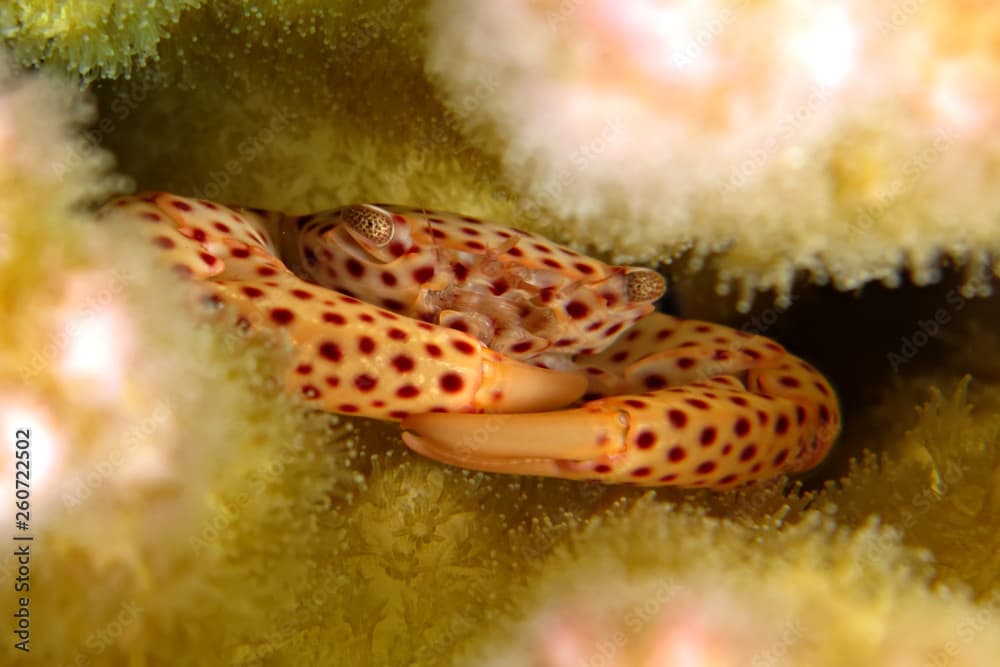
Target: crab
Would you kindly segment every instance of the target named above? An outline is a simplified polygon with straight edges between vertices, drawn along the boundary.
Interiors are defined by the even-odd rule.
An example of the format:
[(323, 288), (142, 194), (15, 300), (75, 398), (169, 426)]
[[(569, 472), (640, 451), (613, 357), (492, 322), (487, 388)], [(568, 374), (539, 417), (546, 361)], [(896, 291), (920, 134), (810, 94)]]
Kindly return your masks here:
[(812, 366), (767, 338), (712, 323), (680, 319), (653, 310), (667, 286), (660, 274), (648, 268), (609, 265), (529, 232), (457, 214), (384, 204), (359, 204), (302, 216), (238, 207), (164, 193), (145, 193), (111, 200), (97, 217), (125, 217), (161, 252), (164, 260), (202, 289), (204, 299), (236, 310), (239, 327), (275, 329), (291, 337), (294, 359), (284, 381), (309, 406), (325, 411), (401, 422), (403, 442), (414, 451), (441, 462), (476, 470), (648, 486), (673, 485), (724, 490), (811, 468), (825, 457), (841, 429), (838, 402), (830, 383)]

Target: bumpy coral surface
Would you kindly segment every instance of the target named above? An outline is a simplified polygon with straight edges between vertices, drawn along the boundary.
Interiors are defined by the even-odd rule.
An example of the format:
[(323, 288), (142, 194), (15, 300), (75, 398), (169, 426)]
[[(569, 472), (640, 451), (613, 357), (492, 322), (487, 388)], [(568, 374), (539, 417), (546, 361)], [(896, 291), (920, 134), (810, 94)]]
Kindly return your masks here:
[[(841, 286), (892, 277), (909, 261), (931, 279), (937, 251), (986, 264), (996, 248), (995, 208), (987, 179), (995, 148), (989, 137), (996, 9), (989, 3), (828, 3), (808, 14), (795, 3), (629, 3), (630, 11), (606, 12), (611, 3), (277, 3), (151, 3), (144, 18), (125, 10), (137, 2), (51, 4), (27, 0), (0, 9), (1, 32), (20, 65), (45, 63), (46, 79), (0, 74), (0, 302), (8, 316), (0, 336), (0, 388), (5, 433), (29, 421), (33, 429), (32, 654), (40, 664), (438, 665), (497, 664), (738, 664), (989, 665), (997, 656), (999, 383), (997, 302), (972, 299), (952, 273), (938, 287), (868, 287), (860, 297), (824, 289), (792, 292), (788, 311), (766, 305), (741, 319), (698, 289), (700, 276), (683, 286), (685, 315), (728, 317), (732, 326), (776, 338), (833, 378), (845, 411), (845, 432), (828, 465), (801, 486), (782, 482), (724, 494), (626, 489), (462, 472), (422, 460), (402, 448), (396, 427), (314, 415), (270, 381), (290, 361), (286, 341), (204, 323), (188, 294), (125, 227), (92, 224), (86, 206), (129, 186), (108, 174), (108, 148), (137, 186), (298, 213), (360, 201), (388, 201), (460, 211), (542, 231), (586, 251), (664, 261), (683, 245), (723, 250), (718, 267), (752, 285), (783, 284), (796, 266), (831, 275)], [(674, 26), (681, 49), (660, 68), (646, 56), (665, 44), (662, 25)], [(79, 75), (93, 78), (99, 113), (72, 89)], [(596, 98), (628, 122), (605, 126), (593, 112)], [(813, 58), (816, 42), (841, 55), (839, 68)], [(12, 497), (12, 459), (3, 443), (2, 484)], [(933, 153), (936, 128), (953, 131), (951, 143)], [(832, 97), (817, 106), (809, 101), (816, 80)], [(0, 577), (11, 582), (18, 562), (6, 555)], [(2, 662), (26, 657), (5, 643)], [(120, 17), (99, 31), (93, 17)], [(8, 594), (2, 614), (19, 608)]]
[(910, 269), (918, 283), (937, 280), (941, 254), (968, 265), (968, 294), (987, 287), (984, 278), (996, 264), (1000, 238), (995, 219), (1000, 207), (989, 171), (997, 156), (991, 137), (1000, 121), (990, 100), (1000, 85), (996, 48), (1000, 11), (988, 3), (823, 1), (819, 3), (644, 0), (623, 4), (608, 0), (484, 3), (438, 0), (431, 3), (428, 64), (470, 137), (500, 157), (506, 177), (520, 195), (513, 207), (517, 217), (555, 216), (570, 223), (580, 239), (630, 260), (689, 250), (696, 260), (717, 250), (720, 289), (738, 279), (745, 305), (755, 289), (775, 287), (786, 298), (797, 270), (847, 289), (877, 279), (896, 284), (902, 271)]

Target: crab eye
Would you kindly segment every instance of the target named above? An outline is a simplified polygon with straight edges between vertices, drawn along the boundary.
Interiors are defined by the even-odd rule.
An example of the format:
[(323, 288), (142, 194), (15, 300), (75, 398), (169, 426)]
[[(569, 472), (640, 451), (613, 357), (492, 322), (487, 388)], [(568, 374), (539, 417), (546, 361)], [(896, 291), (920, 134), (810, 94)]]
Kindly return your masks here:
[(355, 237), (360, 237), (374, 246), (380, 248), (384, 247), (392, 241), (395, 230), (395, 225), (389, 215), (375, 208), (365, 205), (352, 205), (341, 210), (341, 217)]
[(626, 275), (626, 289), (628, 300), (632, 302), (647, 302), (654, 301), (662, 296), (666, 290), (666, 282), (662, 275), (650, 269), (639, 268), (630, 270)]

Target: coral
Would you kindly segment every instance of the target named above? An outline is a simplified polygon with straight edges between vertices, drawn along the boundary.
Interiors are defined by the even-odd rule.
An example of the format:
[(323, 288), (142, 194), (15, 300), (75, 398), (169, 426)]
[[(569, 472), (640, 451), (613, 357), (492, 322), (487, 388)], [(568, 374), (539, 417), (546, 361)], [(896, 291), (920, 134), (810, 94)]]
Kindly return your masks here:
[[(317, 536), (312, 512), (356, 484), (345, 466), (350, 433), (329, 429), (330, 416), (306, 414), (267, 379), (284, 354), (277, 342), (253, 341), (197, 325), (175, 283), (126, 232), (94, 225), (83, 205), (124, 186), (120, 178), (107, 176), (108, 155), (80, 137), (79, 126), (93, 111), (68, 88), (36, 77), (16, 76), (5, 70), (0, 78), (0, 113), (5, 159), (0, 166), (0, 215), (7, 244), (1, 291), (11, 326), (5, 328), (0, 378), (5, 433), (30, 428), (30, 532), (34, 545), (28, 589), (34, 634), (31, 653), (45, 664), (92, 661), (116, 665), (156, 644), (178, 646), (176, 659), (186, 663), (235, 649), (218, 641), (217, 628), (241, 628), (230, 641), (240, 642), (296, 611), (295, 597), (313, 589), (320, 563), (302, 554)], [(12, 582), (19, 565), (10, 550), (3, 565), (4, 579)], [(14, 476), (12, 455), (0, 464), (11, 496)], [(280, 546), (262, 536), (282, 530)], [(278, 566), (285, 575), (278, 580), (267, 575)], [(230, 591), (243, 590), (238, 605)], [(13, 526), (13, 506), (4, 515)]]
[(648, 498), (633, 505), (614, 508), (614, 520), (589, 521), (565, 546), (559, 548), (522, 590), (510, 619), (486, 642), (471, 651), (461, 664), (565, 666), (591, 664), (614, 665), (732, 664), (861, 665), (910, 664), (987, 664), (1000, 648), (1000, 629), (991, 619), (997, 600), (993, 598), (981, 613), (965, 595), (942, 588), (928, 590), (928, 561), (901, 549), (895, 532), (869, 524), (853, 531), (839, 529), (819, 513), (810, 513), (797, 523), (782, 530), (779, 522), (746, 527), (707, 517), (696, 511), (655, 503)]
[[(603, 81), (623, 121), (599, 157), (573, 151), (603, 137), (584, 103), (568, 114), (552, 87), (603, 39), (585, 19), (596, 3), (358, 2), (49, 3), (25, 0), (0, 8), (0, 28), (17, 62), (42, 73), (0, 73), (0, 303), (8, 316), (0, 336), (0, 391), (5, 431), (30, 421), (33, 430), (32, 654), (43, 664), (525, 664), (649, 664), (653, 655), (760, 664), (989, 664), (996, 654), (997, 412), (1000, 407), (996, 300), (976, 302), (948, 272), (941, 287), (867, 288), (860, 298), (827, 290), (794, 293), (788, 311), (764, 304), (734, 326), (774, 336), (836, 379), (845, 409), (845, 433), (828, 466), (815, 477), (727, 493), (655, 491), (467, 473), (424, 461), (402, 448), (392, 426), (310, 413), (268, 381), (288, 358), (281, 338), (238, 336), (222, 312), (209, 320), (125, 227), (90, 222), (87, 207), (130, 184), (110, 173), (111, 153), (136, 186), (299, 212), (362, 200), (387, 200), (461, 211), (533, 228), (602, 255), (664, 261), (689, 244), (694, 254), (717, 250), (719, 276), (744, 280), (746, 290), (785, 285), (800, 267), (845, 287), (895, 278), (904, 265), (931, 280), (938, 251), (985, 266), (996, 249), (995, 200), (986, 183), (994, 153), (989, 112), (995, 8), (989, 4), (926, 2), (884, 38), (858, 40), (855, 52), (871, 57), (834, 87), (833, 102), (808, 112), (786, 138), (783, 114), (809, 103), (808, 79), (781, 76), (770, 59), (747, 51), (781, 7), (779, 25), (820, 29), (790, 3), (686, 4), (681, 26), (728, 8), (731, 24), (693, 53), (737, 55), (727, 91), (746, 94), (746, 120), (733, 132), (710, 89), (698, 90), (681, 104), (646, 106), (627, 96), (662, 70), (616, 78), (620, 60), (608, 59)], [(957, 109), (927, 103), (926, 81), (948, 87), (986, 115), (950, 119), (961, 131), (940, 158), (919, 162), (933, 144), (932, 115)], [(777, 145), (727, 198), (712, 190), (771, 138)], [(717, 298), (691, 290), (684, 309), (732, 316)], [(885, 73), (907, 38), (927, 45), (906, 67)], [(838, 5), (879, 33), (873, 8), (846, 0)], [(656, 120), (685, 140), (660, 136), (628, 115)], [(9, 582), (17, 562), (7, 555), (0, 568)], [(81, 76), (91, 81), (92, 98), (75, 91)], [(894, 3), (875, 3), (891, 21)]]
[(878, 279), (894, 286), (908, 269), (919, 284), (937, 280), (942, 255), (968, 266), (967, 295), (989, 288), (985, 276), (998, 265), (997, 202), (990, 176), (998, 154), (990, 136), (999, 121), (988, 99), (1000, 84), (995, 48), (1000, 12), (988, 3), (874, 3), (839, 0), (807, 5), (775, 1), (751, 3), (638, 0), (625, 7), (611, 1), (482, 3), (438, 0), (431, 3), (428, 65), (473, 142), (498, 155), (512, 190), (522, 193), (511, 214), (519, 219), (559, 218), (559, 230), (579, 242), (612, 249), (614, 258), (639, 262), (687, 251), (696, 268), (714, 253), (720, 293), (739, 281), (743, 308), (757, 290), (773, 288), (786, 300), (797, 271), (848, 289)]
[(43, 63), (56, 64), (87, 77), (128, 75), (134, 68), (155, 57), (157, 45), (184, 11), (202, 5), (202, 0), (177, 0), (173, 2), (149, 2), (141, 0), (85, 0), (71, 4), (51, 1), (13, 0), (0, 7), (0, 25), (7, 27), (2, 37), (20, 61), (34, 65)]

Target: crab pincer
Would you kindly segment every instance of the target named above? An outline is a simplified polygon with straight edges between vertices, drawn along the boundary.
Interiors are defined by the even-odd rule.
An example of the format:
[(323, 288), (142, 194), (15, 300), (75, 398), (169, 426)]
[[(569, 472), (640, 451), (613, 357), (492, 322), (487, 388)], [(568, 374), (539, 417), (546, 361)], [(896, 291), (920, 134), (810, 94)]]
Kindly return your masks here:
[(599, 398), (574, 409), (542, 414), (498, 415), (416, 414), (402, 421), (404, 442), (414, 451), (445, 463), (480, 470), (650, 486), (674, 485), (722, 490), (813, 467), (823, 459), (837, 437), (840, 428), (837, 401), (826, 380), (804, 361), (786, 353), (743, 372), (744, 382), (733, 375), (721, 374), (682, 385), (634, 394)]

